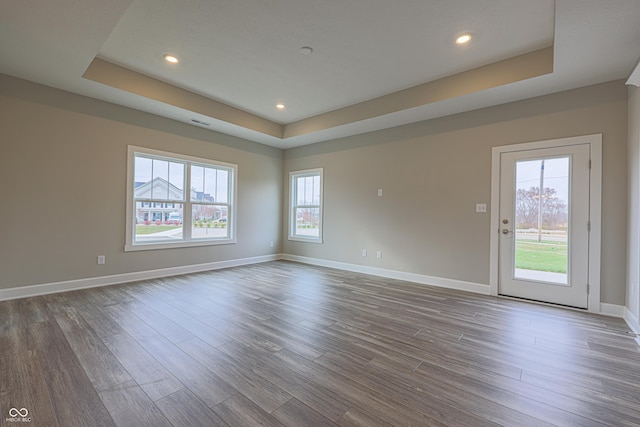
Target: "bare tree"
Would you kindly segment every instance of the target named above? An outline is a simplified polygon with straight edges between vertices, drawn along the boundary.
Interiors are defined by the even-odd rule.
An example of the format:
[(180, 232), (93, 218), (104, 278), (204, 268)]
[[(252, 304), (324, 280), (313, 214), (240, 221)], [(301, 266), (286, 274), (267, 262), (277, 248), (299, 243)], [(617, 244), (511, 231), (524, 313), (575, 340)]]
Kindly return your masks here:
[[(516, 227), (521, 229), (526, 228), (537, 228), (539, 211), (540, 200), (539, 187), (531, 187), (528, 189), (518, 189), (516, 193)], [(562, 227), (567, 222), (568, 216), (567, 205), (565, 201), (557, 197), (557, 192), (554, 188), (545, 187), (542, 196), (542, 223), (544, 229), (557, 229)]]

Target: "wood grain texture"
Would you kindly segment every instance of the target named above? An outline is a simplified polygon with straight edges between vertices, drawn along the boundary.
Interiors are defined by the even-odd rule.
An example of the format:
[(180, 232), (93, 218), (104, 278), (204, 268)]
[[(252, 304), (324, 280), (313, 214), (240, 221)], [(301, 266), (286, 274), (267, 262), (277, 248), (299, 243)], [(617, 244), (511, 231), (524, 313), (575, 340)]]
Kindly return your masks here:
[(221, 378), (266, 412), (271, 412), (291, 399), (291, 395), (276, 385), (251, 371), (233, 358), (198, 339), (194, 339), (181, 343), (180, 347), (187, 353)]
[(130, 375), (122, 366), (112, 353), (108, 351), (103, 341), (98, 338), (90, 327), (75, 310), (66, 310), (65, 313), (58, 313), (54, 315), (55, 319), (87, 375), (98, 392), (115, 388), (131, 379)]
[(271, 414), (283, 425), (289, 427), (307, 426), (308, 427), (325, 427), (337, 426), (328, 419), (301, 402), (294, 398), (293, 397)]
[[(29, 350), (21, 353), (11, 353), (0, 356), (0, 399), (2, 410), (0, 417), (7, 417), (9, 408), (26, 408), (31, 414), (31, 418), (41, 425), (59, 426), (56, 416), (37, 351)], [(37, 407), (37, 412), (33, 412)]]
[[(114, 421), (109, 413), (75, 353), (57, 324), (52, 321), (35, 323), (31, 327), (31, 335), (38, 350), (39, 361), (58, 423), (62, 426), (66, 425), (81, 426), (115, 426)], [(33, 420), (39, 419), (40, 407), (28, 408), (33, 416)], [(107, 378), (109, 373), (104, 373)], [(39, 421), (34, 425), (39, 425)]]
[(143, 349), (143, 347), (127, 334), (119, 334), (104, 338), (105, 345), (131, 375), (136, 382), (146, 393), (153, 401), (169, 395), (186, 387), (159, 362)]
[(223, 419), (225, 423), (231, 426), (244, 426), (251, 427), (258, 426), (273, 427), (282, 426), (279, 422), (269, 414), (264, 411), (241, 394), (237, 394), (221, 403), (214, 408), (215, 412)]
[(214, 412), (209, 408), (191, 392), (186, 388), (157, 401), (156, 404), (170, 421), (174, 426), (207, 427), (227, 426), (227, 424)]
[(171, 427), (172, 425), (164, 415), (138, 385), (134, 381), (130, 381), (115, 388), (100, 392), (100, 396), (115, 422), (119, 426), (126, 426), (131, 427), (146, 426)]
[(577, 311), (467, 293), (360, 274), (279, 261), (262, 264), (4, 302), (0, 302), (0, 406), (5, 413), (11, 407), (28, 407), (33, 426), (375, 426), (640, 426), (640, 351), (623, 320)]
[(189, 356), (180, 349), (161, 336), (144, 339), (140, 342), (143, 348), (155, 358), (182, 383), (187, 387), (200, 399), (206, 404), (211, 407), (221, 402), (237, 393), (237, 391), (214, 373)]

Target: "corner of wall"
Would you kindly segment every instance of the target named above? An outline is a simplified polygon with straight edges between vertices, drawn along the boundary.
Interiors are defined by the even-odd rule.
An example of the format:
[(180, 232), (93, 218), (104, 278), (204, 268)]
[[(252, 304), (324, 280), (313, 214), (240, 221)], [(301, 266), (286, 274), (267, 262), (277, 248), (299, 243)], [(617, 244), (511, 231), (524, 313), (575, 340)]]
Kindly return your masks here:
[(640, 315), (640, 87), (627, 86), (628, 115), (627, 120), (628, 131), (627, 135), (628, 141), (627, 149), (628, 167), (627, 242), (627, 261), (625, 317), (632, 328), (636, 326), (636, 333), (640, 330), (638, 319)]

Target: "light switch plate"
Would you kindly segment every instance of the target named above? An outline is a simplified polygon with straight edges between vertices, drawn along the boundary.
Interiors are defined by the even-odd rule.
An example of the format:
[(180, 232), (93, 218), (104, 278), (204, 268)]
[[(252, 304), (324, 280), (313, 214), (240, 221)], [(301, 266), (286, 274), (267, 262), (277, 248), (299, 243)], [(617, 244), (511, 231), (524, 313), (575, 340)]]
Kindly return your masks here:
[(487, 205), (485, 204), (476, 204), (476, 212), (479, 213), (486, 213), (487, 211)]

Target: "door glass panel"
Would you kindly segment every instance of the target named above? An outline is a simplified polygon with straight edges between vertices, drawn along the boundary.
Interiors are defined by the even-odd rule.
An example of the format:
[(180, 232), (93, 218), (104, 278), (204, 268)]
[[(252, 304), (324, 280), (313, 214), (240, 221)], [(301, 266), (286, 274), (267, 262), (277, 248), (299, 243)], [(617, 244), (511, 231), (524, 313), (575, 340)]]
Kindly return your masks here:
[(570, 157), (563, 157), (521, 161), (516, 162), (515, 233), (515, 257), (513, 278), (568, 285), (568, 269), (569, 191), (569, 179)]

